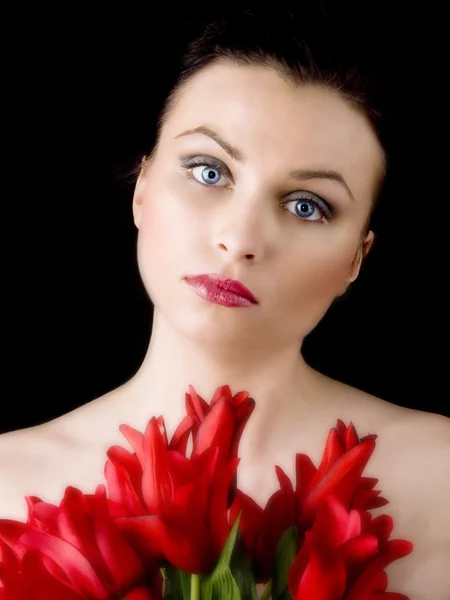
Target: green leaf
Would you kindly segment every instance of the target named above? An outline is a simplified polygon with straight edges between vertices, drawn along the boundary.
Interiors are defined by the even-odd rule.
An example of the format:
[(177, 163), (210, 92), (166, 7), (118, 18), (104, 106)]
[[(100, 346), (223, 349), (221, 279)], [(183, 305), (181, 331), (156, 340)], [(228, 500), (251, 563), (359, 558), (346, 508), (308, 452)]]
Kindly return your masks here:
[(239, 514), (237, 518), (230, 531), (229, 535), (217, 564), (216, 569), (224, 567), (229, 567), (233, 550), (236, 542), (238, 531), (238, 527), (240, 519), (241, 514)]
[(187, 573), (181, 570), (178, 570), (178, 573), (183, 600), (188, 600), (190, 599), (190, 595), (189, 576)]
[(239, 588), (230, 568), (231, 559), (235, 545), (237, 537), (240, 514), (230, 531), (230, 533), (214, 570), (207, 576), (201, 579), (201, 600), (242, 600)]
[(214, 576), (206, 578), (202, 581), (201, 594), (201, 600), (242, 600), (240, 592), (236, 582), (229, 568), (225, 567), (218, 571), (214, 570)]
[(289, 571), (297, 553), (297, 531), (296, 527), (290, 527), (283, 535), (278, 545), (275, 555), (275, 566), (272, 587), (272, 596), (273, 600), (290, 600), (291, 598), (288, 589), (288, 577)]
[(165, 592), (164, 596), (165, 600), (190, 600), (190, 578), (188, 574), (183, 571), (172, 566), (169, 566), (164, 569), (165, 588)]
[(285, 589), (280, 595), (278, 598), (278, 600), (293, 600), (293, 599), (288, 589)]
[(241, 534), (238, 532), (233, 554), (231, 559), (230, 568), (232, 574), (235, 579), (241, 594), (241, 600), (258, 600), (255, 581), (252, 568), (251, 562), (243, 541)]

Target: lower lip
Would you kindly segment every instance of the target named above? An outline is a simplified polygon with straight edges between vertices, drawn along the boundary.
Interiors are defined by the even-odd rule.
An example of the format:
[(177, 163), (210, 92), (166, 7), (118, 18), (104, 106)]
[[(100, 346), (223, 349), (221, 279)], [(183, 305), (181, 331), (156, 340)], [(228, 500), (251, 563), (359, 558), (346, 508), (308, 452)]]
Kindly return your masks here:
[(243, 297), (221, 289), (216, 285), (212, 283), (189, 281), (187, 281), (188, 285), (201, 297), (209, 301), (223, 306), (234, 307), (253, 306), (254, 303)]

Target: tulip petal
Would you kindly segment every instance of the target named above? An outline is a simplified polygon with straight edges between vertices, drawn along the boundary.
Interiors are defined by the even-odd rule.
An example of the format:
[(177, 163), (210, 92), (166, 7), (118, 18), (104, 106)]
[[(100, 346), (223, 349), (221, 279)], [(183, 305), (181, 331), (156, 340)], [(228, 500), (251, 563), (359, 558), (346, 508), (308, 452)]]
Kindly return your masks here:
[(313, 547), (308, 564), (299, 584), (295, 598), (299, 600), (340, 600), (344, 592), (346, 579), (345, 569), (341, 559), (338, 555), (332, 552), (316, 551)]
[(210, 409), (210, 405), (197, 393), (193, 386), (189, 385), (188, 388), (190, 393), (185, 395), (186, 407), (187, 413), (193, 417), (198, 423), (202, 422), (208, 413)]
[(209, 505), (209, 519), (212, 543), (218, 557), (221, 553), (227, 540), (230, 530), (230, 525), (228, 519), (228, 507), (229, 489), (239, 463), (239, 459), (229, 459), (218, 471), (220, 474), (213, 483)]
[(344, 505), (348, 505), (353, 495), (359, 480), (362, 471), (367, 463), (374, 448), (372, 442), (367, 442), (356, 446), (337, 459), (329, 471), (325, 473), (322, 479), (316, 483), (317, 473), (310, 485), (312, 488), (310, 492), (306, 497), (303, 504), (301, 517), (298, 524), (302, 528), (308, 526), (314, 513), (323, 502), (325, 497), (332, 494), (338, 498)]
[(142, 495), (141, 485), (143, 472), (141, 464), (135, 455), (132, 455), (125, 450), (121, 453), (118, 448), (112, 447), (107, 452), (108, 459), (104, 468), (104, 473), (110, 500), (126, 507), (128, 512), (135, 515), (141, 515), (146, 513), (146, 509), (144, 499)]
[(170, 504), (173, 494), (173, 488), (168, 466), (167, 454), (168, 446), (164, 435), (156, 418), (151, 418), (147, 426), (144, 438), (144, 457), (142, 484), (142, 493), (147, 509), (150, 514), (157, 514), (166, 504)]
[(22, 567), (26, 582), (27, 594), (23, 599), (32, 600), (86, 600), (86, 595), (77, 591), (70, 582), (62, 582), (55, 577), (50, 575), (43, 566), (39, 556), (37, 552), (31, 551), (24, 556)]
[(220, 448), (222, 456), (229, 455), (229, 450), (231, 446), (236, 423), (234, 415), (234, 411), (226, 399), (221, 398), (211, 409), (208, 415), (200, 425), (194, 440), (194, 446), (192, 454), (192, 458), (194, 458), (212, 446), (216, 446)]
[(65, 491), (64, 497), (61, 503), (57, 522), (59, 530), (57, 536), (73, 546), (78, 550), (89, 563), (99, 579), (107, 586), (111, 584), (111, 577), (104, 563), (100, 557), (97, 544), (92, 526), (92, 517), (85, 497), (80, 490), (69, 486)]
[(22, 540), (29, 548), (39, 550), (48, 556), (62, 567), (73, 586), (82, 595), (102, 598), (107, 595), (107, 591), (99, 580), (94, 570), (87, 560), (78, 549), (61, 539), (36, 529), (32, 530), (31, 529), (22, 535)]
[(25, 523), (8, 519), (0, 519), (0, 541), (3, 541), (7, 547), (11, 549), (15, 556), (21, 559), (26, 549), (21, 540), (22, 535), (31, 527)]
[(379, 542), (375, 535), (369, 534), (361, 534), (354, 538), (349, 539), (340, 546), (339, 551), (346, 565), (355, 564), (355, 563), (360, 564), (375, 556), (379, 548)]
[(116, 590), (124, 593), (143, 576), (143, 568), (142, 563), (136, 554), (121, 535), (119, 529), (114, 526), (112, 520), (109, 516), (106, 500), (106, 496), (99, 495), (92, 500), (92, 513), (96, 543), (98, 550), (108, 569), (112, 583), (112, 588)]
[(387, 514), (382, 514), (375, 517), (371, 520), (369, 530), (374, 533), (383, 545), (387, 542), (393, 530), (394, 524), (393, 518)]
[(299, 503), (302, 503), (308, 492), (311, 488), (311, 484), (317, 472), (317, 469), (308, 455), (297, 453), (295, 459), (296, 481), (296, 488), (295, 493)]
[(412, 544), (405, 540), (389, 540), (383, 549), (383, 553), (376, 557), (367, 567), (358, 579), (352, 588), (348, 596), (347, 600), (360, 600), (360, 598), (365, 591), (378, 576), (380, 571), (384, 571), (388, 564), (411, 553), (413, 548)]
[(119, 430), (129, 443), (136, 455), (142, 465), (145, 459), (144, 454), (143, 448), (144, 442), (144, 435), (132, 427), (125, 424), (119, 425)]
[(183, 419), (175, 431), (172, 437), (169, 445), (170, 449), (178, 452), (184, 456), (186, 456), (187, 448), (187, 444), (190, 436), (193, 430), (195, 423), (194, 418), (190, 415), (186, 415)]

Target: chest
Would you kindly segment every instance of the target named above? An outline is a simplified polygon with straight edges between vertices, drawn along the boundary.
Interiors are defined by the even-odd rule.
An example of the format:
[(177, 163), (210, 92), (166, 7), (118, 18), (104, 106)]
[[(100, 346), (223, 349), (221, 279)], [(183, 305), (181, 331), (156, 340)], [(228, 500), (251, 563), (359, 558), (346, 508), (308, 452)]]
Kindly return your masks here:
[[(442, 531), (442, 524), (439, 518), (432, 513), (430, 499), (417, 471), (417, 463), (410, 461), (387, 439), (379, 441), (363, 475), (379, 479), (374, 489), (381, 490), (381, 496), (390, 501), (387, 505), (370, 511), (373, 517), (383, 514), (389, 514), (393, 520), (393, 529), (389, 539), (401, 539), (411, 541), (414, 547), (412, 554), (387, 564), (385, 571), (388, 577), (388, 591), (406, 594), (410, 600), (450, 600), (450, 577), (448, 565), (448, 556), (436, 546), (448, 547), (449, 532)], [(261, 465), (255, 460), (242, 461), (239, 483), (240, 489), (255, 499), (263, 507), (272, 493), (279, 488), (273, 464), (280, 465), (295, 485), (295, 469), (291, 454), (284, 454), (280, 451), (273, 454), (273, 459)], [(313, 442), (309, 445), (305, 440), (304, 450), (316, 467), (320, 463), (323, 447)]]
[[(363, 474), (379, 479), (376, 489), (381, 490), (381, 495), (389, 500), (389, 505), (371, 511), (373, 516), (386, 513), (393, 517), (394, 526), (390, 539), (406, 539), (414, 544), (413, 554), (387, 565), (386, 570), (389, 580), (388, 590), (405, 594), (412, 600), (447, 600), (445, 595), (433, 595), (431, 590), (438, 585), (445, 587), (444, 577), (448, 577), (449, 570), (442, 553), (435, 553), (436, 540), (448, 545), (448, 533), (443, 532), (439, 520), (434, 518), (427, 497), (430, 492), (421, 483), (416, 464), (411, 464), (387, 436), (380, 436), (375, 450)], [(39, 461), (39, 469), (33, 468), (22, 480), (26, 483), (20, 494), (22, 510), (15, 518), (25, 519), (26, 515), (23, 499), (24, 495), (36, 495), (49, 502), (59, 503), (67, 485), (73, 485), (88, 493), (92, 493), (98, 484), (104, 482), (104, 466), (106, 459), (106, 448), (89, 448), (80, 446), (75, 448), (61, 448)], [(258, 456), (246, 451), (244, 444), (237, 485), (263, 507), (278, 485), (274, 464), (281, 466), (291, 480), (295, 483), (295, 451), (300, 451), (308, 455), (316, 467), (320, 462), (325, 442), (324, 436), (310, 435), (297, 440), (286, 448), (286, 441), (272, 445)]]

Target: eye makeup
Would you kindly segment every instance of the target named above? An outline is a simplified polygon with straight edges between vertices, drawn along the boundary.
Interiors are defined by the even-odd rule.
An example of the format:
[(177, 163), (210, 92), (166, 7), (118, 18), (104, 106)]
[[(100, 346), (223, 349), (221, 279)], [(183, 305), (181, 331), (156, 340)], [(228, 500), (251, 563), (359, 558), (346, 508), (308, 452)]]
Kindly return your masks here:
[[(327, 223), (333, 219), (334, 215), (333, 207), (323, 198), (317, 194), (308, 190), (298, 190), (293, 197), (280, 202), (280, 206), (285, 207), (292, 204), (296, 207), (299, 203), (303, 208), (309, 204), (320, 213), (321, 217), (317, 219), (304, 218), (295, 208), (293, 212), (288, 209), (287, 210), (301, 221), (305, 221), (315, 223)], [(209, 167), (213, 169), (217, 169), (222, 176), (233, 179), (232, 175), (230, 170), (224, 162), (212, 156), (206, 155), (193, 155), (181, 159), (181, 167), (183, 171), (187, 172), (188, 177), (204, 187), (216, 188), (220, 189), (229, 186), (217, 185), (213, 182), (200, 181), (193, 174), (193, 170), (197, 167)]]

